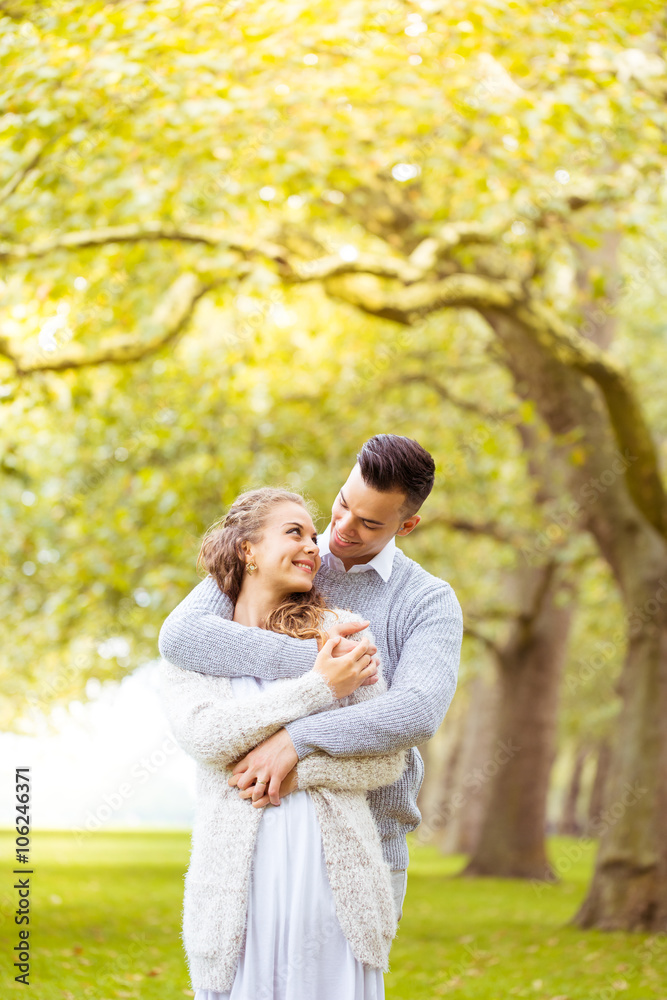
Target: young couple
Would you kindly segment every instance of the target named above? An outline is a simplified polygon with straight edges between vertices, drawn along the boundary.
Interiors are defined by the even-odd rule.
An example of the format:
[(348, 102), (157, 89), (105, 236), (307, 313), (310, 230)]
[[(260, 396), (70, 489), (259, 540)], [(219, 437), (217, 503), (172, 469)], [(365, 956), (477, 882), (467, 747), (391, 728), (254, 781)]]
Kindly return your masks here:
[(402, 912), (409, 858), (405, 835), (421, 822), (416, 800), (423, 778), (423, 761), (415, 745), (430, 739), (443, 721), (456, 687), (462, 632), (462, 612), (451, 586), (423, 569), (396, 547), (395, 536), (407, 536), (421, 521), (417, 512), (434, 487), (433, 458), (413, 439), (382, 433), (365, 442), (333, 505), (330, 525), (318, 538), (309, 505), (300, 495), (267, 487), (243, 493), (203, 540), (200, 557), (208, 574), (167, 618), (160, 631), (160, 695), (176, 741), (197, 760), (197, 799), (190, 863), (185, 879), (183, 939), (196, 1000), (379, 1000), (384, 997), (383, 973)]

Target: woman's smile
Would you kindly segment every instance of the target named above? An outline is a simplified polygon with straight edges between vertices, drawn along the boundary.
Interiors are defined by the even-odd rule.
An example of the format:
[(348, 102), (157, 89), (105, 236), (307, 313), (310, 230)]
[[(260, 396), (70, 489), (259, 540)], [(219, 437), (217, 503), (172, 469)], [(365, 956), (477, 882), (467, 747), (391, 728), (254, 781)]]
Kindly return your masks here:
[(306, 560), (301, 560), (297, 561), (293, 561), (293, 564), (309, 574), (312, 574), (314, 567), (314, 563)]

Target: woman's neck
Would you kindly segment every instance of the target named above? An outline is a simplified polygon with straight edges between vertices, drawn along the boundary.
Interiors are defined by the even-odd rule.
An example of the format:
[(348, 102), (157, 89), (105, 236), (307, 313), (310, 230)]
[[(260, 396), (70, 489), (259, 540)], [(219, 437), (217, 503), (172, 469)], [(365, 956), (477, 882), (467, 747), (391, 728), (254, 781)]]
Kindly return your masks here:
[(233, 621), (246, 626), (263, 628), (268, 615), (280, 604), (286, 595), (280, 595), (255, 586), (250, 586), (248, 581), (244, 581), (235, 606)]

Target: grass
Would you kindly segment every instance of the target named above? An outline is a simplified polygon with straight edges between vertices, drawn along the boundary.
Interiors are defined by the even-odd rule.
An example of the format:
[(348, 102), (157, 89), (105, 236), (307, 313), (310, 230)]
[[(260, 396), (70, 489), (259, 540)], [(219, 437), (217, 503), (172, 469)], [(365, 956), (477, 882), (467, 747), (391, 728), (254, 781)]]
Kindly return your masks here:
[[(404, 913), (391, 953), (391, 971), (385, 978), (387, 1000), (433, 1000), (440, 997), (492, 1000), (529, 996), (533, 1000), (667, 1000), (667, 936), (661, 935), (585, 932), (566, 926), (584, 895), (593, 860), (593, 846), (560, 838), (549, 841), (551, 857), (563, 877), (559, 885), (537, 885), (498, 879), (469, 880), (452, 877), (462, 868), (463, 857), (442, 858), (434, 848), (413, 841)], [(97, 832), (80, 841), (67, 831), (33, 831), (30, 941), (32, 956), (29, 995), (39, 1000), (116, 1000), (174, 1000), (191, 995), (180, 937), (183, 880), (189, 857), (190, 833), (157, 831)], [(0, 837), (5, 861), (0, 896), (2, 998), (24, 995), (25, 987), (14, 982), (12, 949), (18, 938), (12, 915), (17, 901), (12, 877), (13, 834), (2, 830)]]
[(586, 931), (566, 926), (584, 897), (592, 871), (595, 847), (589, 842), (553, 837), (549, 843), (549, 855), (562, 880), (557, 885), (535, 884), (503, 879), (467, 879), (451, 877), (463, 868), (464, 857), (442, 857), (433, 847), (412, 845), (404, 913), (391, 951), (391, 973), (385, 977), (387, 1000), (432, 1000), (443, 996), (471, 1000), (503, 1000), (514, 997), (528, 997), (534, 1000), (667, 1000), (667, 936)]

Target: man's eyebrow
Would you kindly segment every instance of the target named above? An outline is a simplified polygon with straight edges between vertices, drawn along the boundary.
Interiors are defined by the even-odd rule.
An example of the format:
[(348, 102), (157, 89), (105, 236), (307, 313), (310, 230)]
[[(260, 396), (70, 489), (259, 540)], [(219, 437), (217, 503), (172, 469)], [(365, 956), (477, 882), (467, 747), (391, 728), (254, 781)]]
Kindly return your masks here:
[[(384, 526), (385, 522), (374, 521), (374, 520), (367, 518), (361, 517), (360, 519), (379, 526)], [(339, 492), (342, 502), (347, 506), (343, 493), (341, 488)]]

